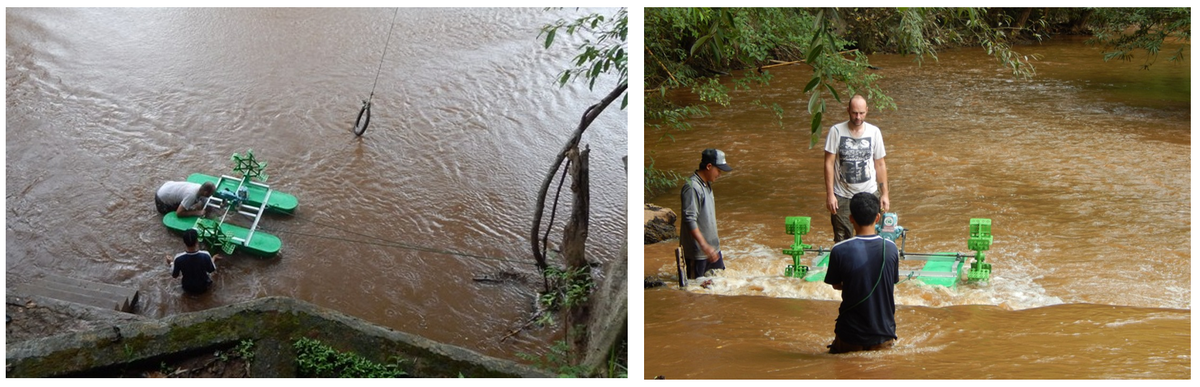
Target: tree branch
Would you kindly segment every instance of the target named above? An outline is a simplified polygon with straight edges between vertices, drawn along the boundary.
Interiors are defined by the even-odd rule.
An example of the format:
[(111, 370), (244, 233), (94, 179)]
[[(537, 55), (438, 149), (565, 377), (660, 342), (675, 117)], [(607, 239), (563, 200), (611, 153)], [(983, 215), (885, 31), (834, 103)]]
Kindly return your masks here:
[(535, 214), (530, 236), (531, 240), (531, 247), (539, 270), (543, 271), (547, 268), (546, 257), (539, 247), (539, 240), (538, 235), (541, 225), (548, 189), (557, 171), (566, 157), (568, 151), (578, 145), (583, 133), (604, 109), (623, 94), (627, 88), (628, 83), (622, 83), (598, 103), (593, 105), (586, 109), (577, 128), (571, 138), (557, 155), (539, 191)]

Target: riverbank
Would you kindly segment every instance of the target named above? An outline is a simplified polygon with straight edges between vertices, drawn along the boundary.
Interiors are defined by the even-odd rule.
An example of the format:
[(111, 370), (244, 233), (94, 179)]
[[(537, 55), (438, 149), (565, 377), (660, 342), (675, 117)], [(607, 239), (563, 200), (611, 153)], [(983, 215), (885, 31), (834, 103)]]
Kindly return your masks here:
[[(6, 343), (6, 375), (10, 377), (39, 377), (103, 375), (120, 370), (158, 365), (187, 360), (192, 355), (229, 349), (240, 343), (253, 343), (246, 351), (246, 377), (297, 377), (297, 362), (292, 342), (300, 338), (317, 339), (341, 351), (352, 352), (372, 361), (387, 363), (400, 359), (406, 374), (421, 377), (548, 377), (552, 375), (534, 368), (374, 325), (360, 319), (291, 298), (273, 297), (159, 319), (110, 315), (97, 309), (58, 304), (48, 300), (10, 296), (7, 311), (10, 318), (7, 339), (23, 339)], [(43, 329), (34, 327), (43, 322)]]
[(62, 334), (86, 331), (122, 323), (147, 320), (144, 316), (94, 308), (46, 298), (15, 294), (9, 290), (6, 300), (6, 333), (5, 340), (7, 344)]

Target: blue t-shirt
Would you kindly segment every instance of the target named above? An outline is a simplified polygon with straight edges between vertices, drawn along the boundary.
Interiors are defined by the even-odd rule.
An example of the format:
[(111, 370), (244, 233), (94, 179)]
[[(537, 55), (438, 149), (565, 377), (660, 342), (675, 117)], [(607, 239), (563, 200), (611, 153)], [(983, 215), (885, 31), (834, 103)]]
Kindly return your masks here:
[(173, 264), (172, 277), (177, 277), (182, 274), (182, 286), (184, 290), (189, 292), (198, 293), (206, 291), (211, 280), (208, 274), (214, 272), (216, 269), (211, 256), (207, 251), (201, 250), (194, 253), (181, 253), (176, 256)]
[[(842, 285), (842, 300), (834, 331), (842, 341), (863, 346), (875, 345), (897, 337), (895, 333), (895, 319), (894, 284), (898, 282), (898, 250), (894, 242), (884, 239), (877, 234), (848, 239), (834, 245), (831, 251), (825, 283)], [(885, 242), (887, 261), (883, 261)]]

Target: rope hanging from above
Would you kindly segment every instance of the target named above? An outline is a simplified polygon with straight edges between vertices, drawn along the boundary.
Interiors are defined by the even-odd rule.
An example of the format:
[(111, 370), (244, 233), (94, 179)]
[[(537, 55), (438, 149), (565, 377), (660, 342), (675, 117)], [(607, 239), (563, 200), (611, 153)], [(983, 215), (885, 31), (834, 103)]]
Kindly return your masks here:
[(366, 130), (370, 122), (372, 100), (381, 72), (383, 63), (386, 56), (387, 50), (390, 44), (390, 39), (395, 23), (396, 16), (398, 15), (398, 8), (396, 8), (393, 17), (389, 32), (385, 41), (385, 47), (379, 65), (373, 86), (367, 100), (364, 100), (357, 117), (353, 131), (356, 136), (361, 136)]

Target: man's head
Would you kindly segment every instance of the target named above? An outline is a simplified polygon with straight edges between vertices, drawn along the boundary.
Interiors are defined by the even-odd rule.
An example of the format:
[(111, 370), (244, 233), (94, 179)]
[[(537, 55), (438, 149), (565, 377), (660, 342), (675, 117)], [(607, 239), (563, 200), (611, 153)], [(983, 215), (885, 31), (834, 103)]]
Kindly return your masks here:
[(699, 173), (704, 180), (710, 183), (714, 181), (720, 176), (722, 171), (727, 172), (733, 170), (726, 161), (724, 152), (718, 149), (705, 149), (702, 153), (702, 159), (699, 165)]
[(212, 196), (215, 192), (215, 184), (211, 182), (204, 182), (198, 191), (198, 196), (203, 197), (208, 197)]
[(850, 219), (855, 225), (862, 226), (873, 225), (879, 219), (880, 203), (878, 198), (870, 193), (858, 193), (851, 198), (850, 207), (851, 214)]
[(862, 96), (857, 94), (852, 97), (848, 106), (849, 124), (851, 128), (858, 128), (862, 126), (868, 111), (866, 99)]
[(193, 229), (189, 229), (183, 232), (182, 238), (185, 244), (188, 248), (196, 247), (198, 244), (198, 234), (197, 230)]

